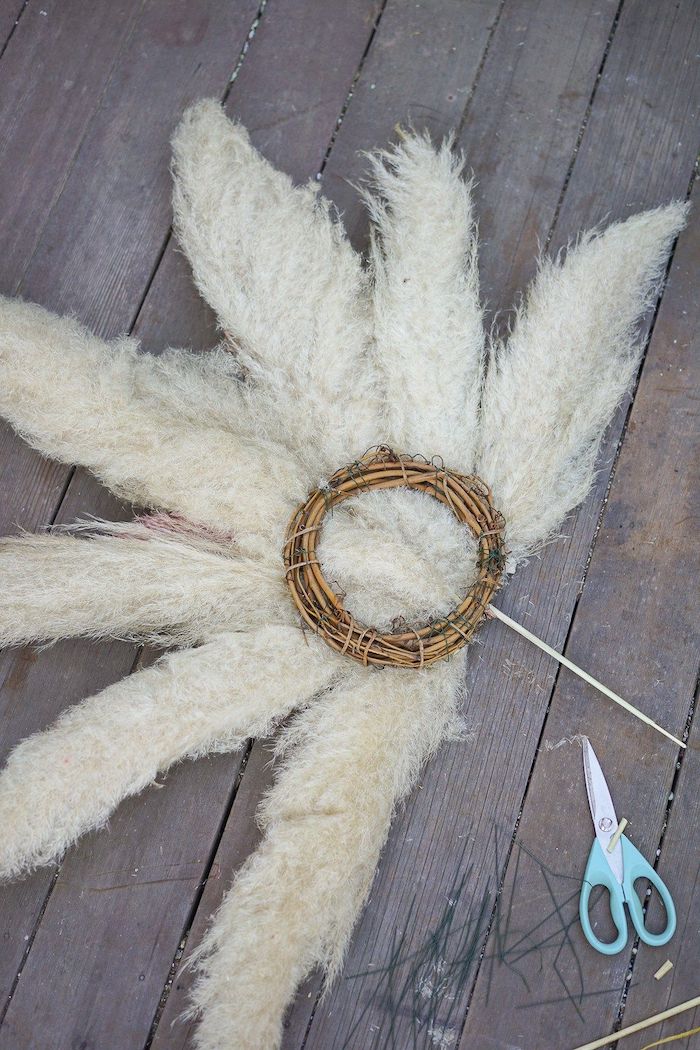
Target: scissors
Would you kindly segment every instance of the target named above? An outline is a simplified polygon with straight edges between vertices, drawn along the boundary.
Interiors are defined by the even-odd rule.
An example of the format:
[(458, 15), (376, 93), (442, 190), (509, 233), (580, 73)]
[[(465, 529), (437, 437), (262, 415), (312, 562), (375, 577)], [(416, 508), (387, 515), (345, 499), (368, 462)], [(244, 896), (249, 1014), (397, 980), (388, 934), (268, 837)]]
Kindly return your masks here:
[[(662, 946), (670, 940), (676, 929), (676, 914), (672, 897), (659, 875), (624, 834), (620, 835), (613, 849), (609, 852), (608, 847), (619, 826), (610, 793), (595, 752), (588, 739), (583, 740), (583, 760), (586, 789), (595, 831), (595, 835), (584, 874), (579, 904), (580, 921), (586, 938), (591, 946), (604, 955), (618, 954), (627, 944), (628, 930), (624, 907), (627, 904), (633, 926), (642, 943), (652, 946)], [(611, 915), (618, 934), (614, 941), (607, 943), (597, 938), (592, 929), (589, 914), (590, 890), (599, 885), (609, 890)], [(641, 902), (634, 888), (635, 881), (642, 878), (648, 880), (660, 894), (666, 913), (666, 928), (659, 934), (651, 933), (645, 926)]]

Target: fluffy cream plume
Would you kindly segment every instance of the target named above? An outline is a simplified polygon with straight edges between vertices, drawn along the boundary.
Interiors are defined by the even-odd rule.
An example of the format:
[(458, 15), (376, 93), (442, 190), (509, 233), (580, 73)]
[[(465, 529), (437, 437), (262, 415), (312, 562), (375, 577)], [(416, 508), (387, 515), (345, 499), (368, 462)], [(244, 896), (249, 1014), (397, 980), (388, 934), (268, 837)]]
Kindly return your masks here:
[[(272, 444), (260, 443), (220, 425), (219, 415), (209, 421), (202, 397), (200, 417), (195, 419), (191, 406), (202, 386), (202, 367), (193, 354), (169, 356), (164, 365), (151, 355), (139, 354), (137, 344), (129, 338), (106, 344), (70, 318), (59, 318), (36, 305), (0, 297), (0, 412), (36, 449), (68, 463), (79, 462), (91, 469), (115, 493), (134, 502), (181, 513), (193, 521), (235, 530), (238, 546), (247, 553), (269, 552), (271, 539), (279, 548), (287, 517), (308, 488), (308, 478), (293, 459)], [(156, 382), (161, 374), (171, 380), (176, 373), (175, 402), (171, 405), (166, 382)], [(184, 399), (190, 402), (189, 413), (179, 413)], [(195, 390), (185, 395), (191, 378)]]
[[(256, 398), (277, 438), (323, 473), (361, 454), (378, 439), (375, 405), (375, 385), (366, 359), (371, 320), (363, 266), (315, 184), (295, 188), (287, 176), (271, 167), (252, 147), (246, 129), (229, 121), (218, 104), (208, 100), (189, 109), (174, 138), (174, 211), (177, 234), (191, 262), (197, 287), (216, 313), (223, 329), (237, 345), (240, 359), (256, 388)], [(352, 419), (352, 427), (342, 426), (342, 416)]]
[(238, 630), (270, 623), (291, 622), (293, 614), (280, 571), (236, 556), (222, 538), (186, 529), (179, 521), (160, 515), (125, 524), (85, 523), (79, 531), (90, 538), (62, 535), (25, 535), (0, 540), (0, 645), (15, 645), (33, 641), (51, 641), (72, 636), (128, 638), (156, 645), (193, 645), (225, 630)]
[[(54, 860), (83, 833), (104, 824), (118, 803), (153, 782), (157, 774), (181, 759), (239, 747), (247, 737), (268, 734), (279, 719), (329, 685), (342, 668), (340, 658), (313, 638), (310, 647), (297, 627), (260, 628), (247, 634), (228, 633), (192, 651), (169, 654), (153, 666), (133, 675), (67, 711), (52, 728), (30, 737), (15, 748), (0, 776), (0, 878), (15, 876), (24, 870)], [(267, 655), (273, 648), (277, 657), (271, 665)]]
[(422, 765), (456, 726), (457, 690), (463, 674), (462, 656), (424, 672), (403, 671), (355, 672), (350, 680), (305, 709), (282, 742), (287, 756), (260, 814), (265, 833), (261, 846), (240, 871), (213, 924), (198, 961), (200, 973), (193, 1001), (204, 1013), (196, 1041), (201, 1050), (276, 1050), (280, 1043), (283, 1014), (298, 984), (316, 965), (325, 967), (329, 980), (338, 972), (354, 923), (366, 899), (397, 802), (411, 790)]
[[(469, 188), (447, 146), (433, 153), (426, 139), (410, 137), (374, 162), (372, 279), (315, 188), (296, 188), (257, 154), (243, 129), (229, 123), (215, 102), (189, 110), (175, 139), (175, 222), (200, 286), (237, 354), (169, 352), (157, 359), (139, 353), (131, 339), (105, 344), (75, 323), (22, 303), (0, 299), (0, 412), (36, 447), (55, 458), (87, 465), (115, 491), (158, 512), (134, 525), (91, 526), (87, 536), (21, 537), (0, 543), (0, 643), (75, 634), (133, 636), (201, 646), (169, 657), (67, 712), (54, 728), (19, 745), (0, 777), (0, 872), (10, 875), (55, 857), (81, 833), (104, 822), (116, 804), (180, 758), (236, 746), (248, 735), (267, 732), (289, 710), (313, 700), (288, 732), (286, 759), (263, 809), (265, 840), (240, 873), (207, 938), (195, 1003), (205, 1011), (198, 1038), (202, 1050), (270, 1050), (279, 1043), (281, 1018), (299, 980), (316, 964), (335, 972), (368, 888), (396, 803), (453, 723), (462, 658), (416, 673), (357, 668), (298, 630), (285, 585), (280, 546), (290, 512), (311, 486), (377, 441), (443, 458), (448, 469), (477, 469), (492, 486), (517, 560), (544, 542), (588, 491), (600, 436), (638, 367), (635, 325), (649, 302), (686, 212), (681, 204), (657, 209), (584, 239), (562, 261), (543, 263), (506, 346), (495, 348), (478, 414), (483, 345)], [(328, 575), (347, 591), (348, 609), (381, 626), (400, 614), (416, 620), (450, 610), (472, 578), (473, 543), (442, 506), (407, 492), (359, 492), (326, 525), (319, 549)]]
[(376, 365), (386, 395), (383, 406), (383, 439), (400, 450), (442, 456), (446, 465), (468, 474), (474, 469), (484, 338), (476, 256), (477, 236), (471, 202), (471, 185), (460, 178), (464, 162), (452, 153), (449, 139), (435, 152), (427, 136), (407, 136), (391, 151), (376, 154), (372, 159), (372, 184), (366, 198), (375, 227), (371, 257), (373, 273)]
[(496, 502), (506, 519), (508, 544), (517, 562), (543, 544), (561, 524), (565, 516), (585, 498), (592, 482), (596, 456), (603, 432), (637, 372), (641, 350), (636, 338), (636, 323), (653, 300), (672, 243), (686, 220), (687, 206), (677, 203), (632, 217), (598, 234), (588, 234), (560, 261), (543, 261), (506, 346), (498, 346), (486, 380), (482, 410), (482, 449), (478, 471), (492, 485)]

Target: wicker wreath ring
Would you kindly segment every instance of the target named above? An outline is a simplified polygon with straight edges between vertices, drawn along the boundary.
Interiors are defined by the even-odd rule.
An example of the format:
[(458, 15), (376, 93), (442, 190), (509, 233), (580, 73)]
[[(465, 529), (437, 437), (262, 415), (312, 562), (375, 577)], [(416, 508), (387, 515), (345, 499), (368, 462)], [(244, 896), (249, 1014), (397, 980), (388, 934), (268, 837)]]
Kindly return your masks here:
[[(486, 615), (486, 607), (499, 585), (505, 562), (504, 520), (493, 505), (489, 488), (478, 477), (459, 474), (427, 460), (396, 454), (390, 448), (381, 447), (367, 453), (362, 459), (336, 472), (325, 486), (312, 492), (291, 518), (285, 538), (284, 557), (287, 581), (294, 601), (305, 622), (333, 649), (367, 665), (420, 669), (457, 651), (469, 641)], [(407, 487), (424, 491), (449, 507), (458, 520), (468, 525), (478, 543), (478, 577), (458, 607), (447, 616), (415, 628), (402, 624), (396, 633), (384, 634), (355, 620), (344, 607), (342, 597), (336, 594), (324, 577), (316, 552), (318, 538), (325, 516), (346, 499), (364, 490)]]

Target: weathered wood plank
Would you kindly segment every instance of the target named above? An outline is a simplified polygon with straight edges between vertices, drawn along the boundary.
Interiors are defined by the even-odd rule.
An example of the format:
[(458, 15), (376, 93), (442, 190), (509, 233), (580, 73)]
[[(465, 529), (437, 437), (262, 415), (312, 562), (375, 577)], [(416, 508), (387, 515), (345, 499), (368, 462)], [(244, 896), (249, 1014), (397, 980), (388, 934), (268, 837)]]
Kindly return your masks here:
[(4, 0), (0, 5), (0, 58), (9, 43), (9, 41), (17, 26), (26, 6), (26, 0)]
[(3, 250), (0, 262), (0, 283), (7, 294), (18, 289), (27, 266), (38, 247), (47, 218), (61, 194), (88, 127), (100, 105), (101, 96), (119, 56), (132, 34), (141, 3), (127, 1), (119, 12), (102, 0), (89, 5), (48, 3), (28, 5), (1, 59), (3, 90), (0, 102), (0, 142), (2, 146), (2, 166), (0, 170), (0, 195)]
[[(666, 549), (667, 530), (654, 536), (650, 513), (637, 520), (636, 508), (644, 504), (628, 479), (627, 488), (634, 496), (635, 519), (632, 526), (622, 517), (625, 549), (635, 541), (652, 550), (655, 567), (659, 546), (666, 554), (662, 575), (645, 587), (645, 603), (650, 592), (667, 590), (668, 600), (650, 638), (650, 649), (663, 660), (663, 669), (669, 681), (668, 700), (681, 711), (693, 687), (693, 650), (698, 651), (697, 571), (698, 567), (697, 523), (700, 517), (697, 480), (700, 451), (697, 426), (700, 365), (698, 358), (698, 330), (697, 275), (700, 264), (700, 217), (696, 184), (689, 228), (681, 237), (654, 333), (652, 350), (656, 355), (649, 385), (640, 389), (631, 421), (635, 424), (625, 447), (645, 490), (655, 475), (666, 504), (674, 507), (668, 523), (672, 541)], [(687, 751), (683, 755), (661, 845), (659, 873), (672, 890), (678, 914), (677, 934), (665, 948), (654, 951), (642, 947), (637, 955), (623, 1020), (625, 1026), (697, 995), (699, 951), (700, 889), (698, 878), (700, 803), (697, 787), (700, 775), (700, 722), (696, 705)], [(697, 1014), (683, 1014), (671, 1024), (625, 1040), (628, 1050), (637, 1050), (657, 1038), (689, 1029), (700, 1023)], [(649, 813), (644, 805), (639, 822), (628, 830), (634, 842), (641, 833), (652, 843), (648, 857), (653, 856), (653, 836)], [(652, 976), (665, 957), (674, 961), (673, 972), (657, 983)], [(663, 912), (654, 896), (649, 921), (653, 929), (661, 929)], [(593, 1037), (604, 1032), (607, 1018), (601, 1014), (589, 1028)], [(656, 784), (652, 803), (657, 810), (663, 806)], [(659, 448), (665, 451), (665, 466), (657, 469)], [(680, 676), (672, 666), (681, 648)], [(635, 658), (645, 639), (637, 637)], [(625, 595), (625, 606), (632, 607), (631, 596)], [(646, 800), (647, 781), (640, 800)], [(658, 678), (655, 667), (651, 682)]]
[[(73, 312), (102, 335), (113, 336), (131, 327), (168, 233), (170, 219), (169, 136), (185, 104), (203, 94), (223, 91), (258, 7), (254, 1), (219, 2), (196, 9), (180, 0), (175, 4), (154, 0), (147, 5), (131, 0), (126, 6), (90, 4), (90, 17), (82, 18), (82, 5), (53, 5), (46, 19), (37, 11), (40, 33), (23, 20), (3, 59), (2, 68), (21, 104), (7, 113), (2, 132), (11, 144), (3, 156), (3, 199), (13, 204), (5, 214), (8, 230), (8, 251), (3, 256), (2, 287), (60, 312)], [(5, 427), (0, 436), (1, 481), (9, 486), (0, 515), (2, 533), (15, 526), (32, 527), (52, 517), (70, 474), (69, 468), (46, 464)], [(49, 61), (43, 54), (54, 58), (45, 77), (32, 75)], [(47, 24), (58, 40), (56, 51), (45, 37)], [(46, 90), (25, 89), (36, 82), (47, 82)], [(48, 129), (37, 136), (35, 126)], [(113, 52), (104, 49), (111, 39)]]
[[(553, 666), (501, 629), (483, 631), (484, 650), (480, 656), (474, 651), (465, 716), (477, 727), (474, 743), (446, 749), (427, 770), (422, 786), (395, 827), (369, 907), (352, 946), (344, 980), (317, 1012), (306, 1047), (362, 1047), (430, 1045), (431, 1033), (445, 1039), (458, 1037), (478, 953), (524, 793), (553, 681)], [(689, 4), (665, 18), (676, 26), (673, 35), (658, 30), (664, 12), (637, 3), (620, 23), (602, 80), (633, 76), (649, 105), (619, 109), (619, 95), (603, 95), (594, 106), (555, 232), (555, 247), (605, 210), (615, 217), (633, 205), (652, 204), (684, 192), (693, 165), (692, 115), (686, 103), (687, 71), (669, 56), (692, 54), (688, 37), (692, 12)], [(528, 179), (527, 159), (540, 139), (559, 141), (564, 133), (550, 109), (538, 107), (550, 64), (545, 56), (530, 66), (531, 74), (540, 70), (528, 99), (511, 60), (497, 48), (509, 11), (505, 9), (473, 100), (464, 139), (484, 191), (481, 164), (488, 173), (503, 150), (517, 170), (512, 180)], [(503, 596), (503, 606), (557, 646), (564, 642), (610, 469), (610, 454), (620, 430), (620, 419), (610, 433), (596, 490), (571, 525), (570, 539), (548, 549), (540, 561), (522, 570)], [(520, 108), (540, 113), (539, 122), (531, 120), (529, 141), (523, 141), (523, 157), (510, 151), (507, 125), (501, 143), (486, 139), (478, 156), (469, 150), (470, 127), (481, 129), (480, 106), (488, 111), (505, 67)], [(440, 959), (424, 959), (420, 973), (414, 972), (416, 955), (387, 975), (351, 977), (386, 965), (404, 933), (403, 957), (420, 950), (445, 918), (451, 918), (453, 934)], [(505, 266), (524, 226), (508, 207), (493, 207), (481, 229), (487, 243), (504, 246)], [(648, 138), (660, 123), (681, 147), (647, 169)], [(603, 166), (607, 175), (605, 199), (590, 199), (588, 170)], [(447, 981), (432, 976), (433, 992), (423, 997), (419, 987), (433, 966), (453, 964)], [(615, 136), (624, 142), (628, 164), (616, 183)], [(498, 284), (498, 259), (485, 255), (484, 285)], [(628, 143), (642, 143), (638, 164)], [(508, 216), (509, 228), (497, 227), (502, 210)], [(507, 286), (520, 283), (515, 271), (505, 277)], [(541, 186), (533, 186), (532, 197), (544, 196)], [(453, 911), (446, 912), (446, 900), (457, 900)]]
[[(45, 1028), (56, 1039), (94, 1038), (100, 1046), (137, 1047), (145, 1041), (171, 961), (204, 872), (209, 868), (210, 850), (235, 784), (241, 756), (225, 756), (176, 769), (163, 790), (123, 805), (111, 825), (114, 834), (93, 836), (66, 859), (0, 1036), (15, 1048), (20, 1032), (27, 1032), (32, 1046)], [(268, 30), (266, 19), (261, 24), (232, 90), (232, 104), (240, 94), (248, 108), (247, 122), (254, 124), (258, 99), (262, 107), (257, 119), (262, 122), (273, 98), (285, 100), (276, 111), (282, 121), (289, 106), (290, 139), (303, 131), (293, 119), (303, 96), (313, 116), (304, 129), (311, 154), (322, 158), (371, 30), (375, 11), (373, 0), (348, 10), (339, 3), (336, 11), (313, 0), (291, 13), (270, 3), (267, 14), (275, 14)], [(136, 330), (151, 344), (158, 340), (161, 317), (175, 326), (179, 317), (195, 345), (207, 344), (206, 312), (192, 308), (191, 297), (181, 298), (178, 280), (171, 284), (157, 276), (152, 285)], [(92, 478), (78, 470), (60, 509), (59, 520), (68, 520), (85, 510), (112, 517), (116, 506)], [(129, 670), (120, 645), (100, 648), (102, 671), (115, 678)], [(306, 65), (295, 60), (304, 41), (320, 71), (310, 82)], [(110, 997), (94, 1002), (95, 974), (109, 974)], [(344, 51), (338, 55), (333, 29), (343, 31)], [(164, 270), (177, 254), (171, 246), (163, 257)], [(83, 695), (95, 690), (88, 677), (80, 684)], [(54, 973), (50, 995), (45, 987), (47, 968)], [(37, 696), (48, 687), (46, 682), (33, 685)], [(71, 666), (60, 661), (59, 670), (69, 676)], [(54, 675), (57, 669), (46, 666), (46, 675)]]
[[(61, 193), (114, 66), (134, 28), (134, 22), (142, 5), (140, 0), (129, 0), (120, 6), (101, 0), (89, 5), (63, 5), (51, 0), (45, 4), (28, 4), (0, 62), (3, 89), (0, 99), (0, 233), (3, 249), (0, 258), (0, 290), (4, 294), (33, 294), (22, 287), (22, 277), (38, 247), (45, 224)], [(4, 494), (0, 509), (0, 534), (19, 526), (32, 527), (44, 519), (47, 506), (55, 506), (65, 485), (65, 469), (34, 454), (4, 423), (0, 425), (0, 488)], [(38, 297), (43, 289), (36, 287)]]
[[(700, 774), (700, 721), (695, 717), (687, 751), (677, 784), (659, 867), (660, 876), (674, 888), (676, 905), (681, 902), (683, 907), (675, 937), (663, 951), (641, 953), (636, 963), (624, 1013), (623, 1025), (629, 1025), (698, 995), (698, 930), (700, 926), (700, 890), (698, 884), (698, 839), (697, 830), (700, 825), (699, 801), (697, 787)], [(700, 1017), (696, 1010), (681, 1015), (672, 1021), (626, 1040), (629, 1050), (640, 1050), (654, 1039), (689, 1030), (700, 1024)], [(673, 961), (674, 969), (658, 982), (652, 977), (660, 962), (668, 958)], [(650, 922), (657, 923), (653, 928), (660, 929), (662, 920), (656, 907), (650, 913)], [(605, 1032), (605, 1018), (600, 1018), (600, 1035)]]
[[(4, 288), (59, 310), (70, 310), (108, 332), (129, 328), (169, 227), (167, 138), (185, 100), (208, 90), (223, 91), (231, 72), (231, 48), (242, 48), (258, 6), (254, 0), (209, 5), (207, 15), (163, 2), (145, 5), (139, 0), (131, 5), (46, 5), (47, 15), (21, 21), (0, 64), (6, 89), (0, 114), (4, 147), (0, 178), (3, 199), (12, 200), (15, 184), (22, 210), (2, 212), (3, 233), (17, 222), (21, 234), (2, 261)], [(130, 646), (115, 645), (108, 659), (95, 660), (93, 648), (74, 642), (41, 655), (28, 651), (5, 653), (0, 659), (0, 750), (4, 756), (15, 741), (50, 723), (63, 707), (130, 671), (134, 657)], [(27, 528), (53, 518), (69, 475), (68, 468), (46, 462), (8, 431), (0, 451), (5, 489), (0, 524), (3, 533), (17, 522)], [(51, 872), (44, 871), (0, 893), (0, 928), (4, 949), (0, 957), (0, 986), (4, 1005), (51, 880)], [(102, 491), (97, 501), (81, 507), (97, 514), (116, 515), (115, 504)], [(142, 116), (149, 77), (158, 76), (157, 91), (151, 92), (147, 118)], [(70, 259), (75, 270), (72, 288), (62, 282)], [(119, 280), (115, 279), (113, 265), (117, 246), (121, 247)]]
[(466, 6), (459, 0), (430, 1), (408, 5), (389, 0), (383, 14), (379, 33), (367, 58), (362, 75), (354, 87), (351, 102), (323, 173), (323, 191), (338, 207), (351, 240), (359, 249), (365, 245), (367, 231), (366, 211), (353, 185), (366, 175), (367, 167), (361, 151), (383, 147), (396, 138), (396, 124), (410, 125), (419, 130), (427, 130), (438, 142), (459, 123), (477, 78), (502, 7), (502, 0), (479, 0)]
[[(578, 892), (592, 837), (578, 743), (561, 743), (576, 733), (588, 733), (609, 781), (618, 813), (630, 821), (627, 833), (646, 856), (653, 859), (660, 839), (677, 760), (677, 747), (627, 716), (564, 672), (556, 688), (518, 832), (518, 841), (504, 891), (508, 904), (486, 950), (497, 958), (481, 970), (463, 1039), (465, 1049), (486, 1038), (517, 1045), (525, 1039), (539, 1046), (572, 1046), (611, 1030), (619, 1006), (633, 942), (616, 957), (601, 956), (588, 946), (577, 923)], [(697, 508), (697, 486), (689, 465), (698, 463), (697, 394), (700, 384), (697, 344), (698, 306), (693, 293), (698, 253), (698, 218), (682, 237), (655, 329), (567, 651), (641, 706), (663, 725), (681, 733), (693, 700), (697, 679), (699, 550), (692, 524)], [(652, 975), (663, 960), (685, 949), (685, 960), (697, 972), (698, 946), (691, 922), (698, 917), (696, 889), (699, 824), (690, 817), (697, 809), (696, 794), (685, 772), (671, 824), (676, 833), (663, 839), (663, 875), (675, 900), (679, 921), (677, 938), (662, 949), (639, 948), (633, 971), (634, 1020), (665, 1008), (673, 981), (657, 984)], [(523, 953), (522, 933), (540, 923), (536, 939), (550, 938), (540, 951)], [(551, 900), (540, 864), (564, 873), (564, 878), (551, 878)], [(555, 905), (572, 925), (565, 940)], [(656, 914), (652, 929), (663, 929), (662, 915)], [(563, 1002), (535, 1005), (561, 994)], [(539, 859), (520, 853), (520, 845)], [(678, 976), (683, 987), (682, 961)]]
[[(0, 664), (0, 746), (3, 765), (7, 752), (30, 732), (45, 728), (65, 708), (112, 683), (120, 673), (128, 673), (134, 661), (134, 647), (122, 643), (114, 646), (109, 663), (102, 660), (103, 647), (91, 642), (62, 642), (43, 654), (32, 648), (5, 653)], [(25, 953), (30, 943), (39, 913), (53, 879), (52, 869), (41, 869), (25, 879), (0, 886), (0, 1018)], [(95, 505), (95, 514), (111, 506), (106, 493), (103, 503)]]

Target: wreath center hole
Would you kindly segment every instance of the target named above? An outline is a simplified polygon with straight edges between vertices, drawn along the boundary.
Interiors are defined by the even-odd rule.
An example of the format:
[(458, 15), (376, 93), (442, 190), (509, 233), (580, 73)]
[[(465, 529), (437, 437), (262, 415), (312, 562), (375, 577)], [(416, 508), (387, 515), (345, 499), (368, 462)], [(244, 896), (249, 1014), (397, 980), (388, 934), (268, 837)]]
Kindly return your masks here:
[(424, 492), (406, 489), (378, 489), (369, 492), (360, 490), (325, 517), (319, 537), (318, 555), (325, 577), (343, 598), (343, 605), (353, 617), (382, 631), (389, 631), (402, 621), (411, 626), (421, 626), (433, 618), (447, 615), (477, 578), (477, 541), (469, 527), (458, 521), (449, 509)]
[[(326, 485), (312, 491), (304, 502), (297, 507), (288, 524), (283, 549), (285, 576), (291, 597), (304, 623), (336, 651), (367, 666), (392, 667), (422, 671), (426, 666), (446, 658), (466, 645), (485, 617), (488, 605), (500, 582), (505, 562), (504, 519), (494, 506), (488, 486), (477, 476), (460, 474), (444, 467), (440, 461), (403, 455), (382, 444), (368, 451), (362, 458), (336, 471)], [(399, 622), (388, 631), (355, 618), (345, 605), (346, 593), (340, 593), (325, 576), (319, 550), (323, 525), (330, 514), (360, 493), (403, 490), (419, 491), (449, 508), (457, 522), (466, 523), (478, 542), (477, 575), (457, 606), (444, 616), (432, 617), (418, 628), (408, 624), (405, 607)], [(348, 565), (362, 565), (370, 579), (371, 567), (355, 553)], [(390, 550), (383, 561), (396, 565), (396, 554)], [(420, 531), (413, 522), (408, 531), (409, 537)]]

